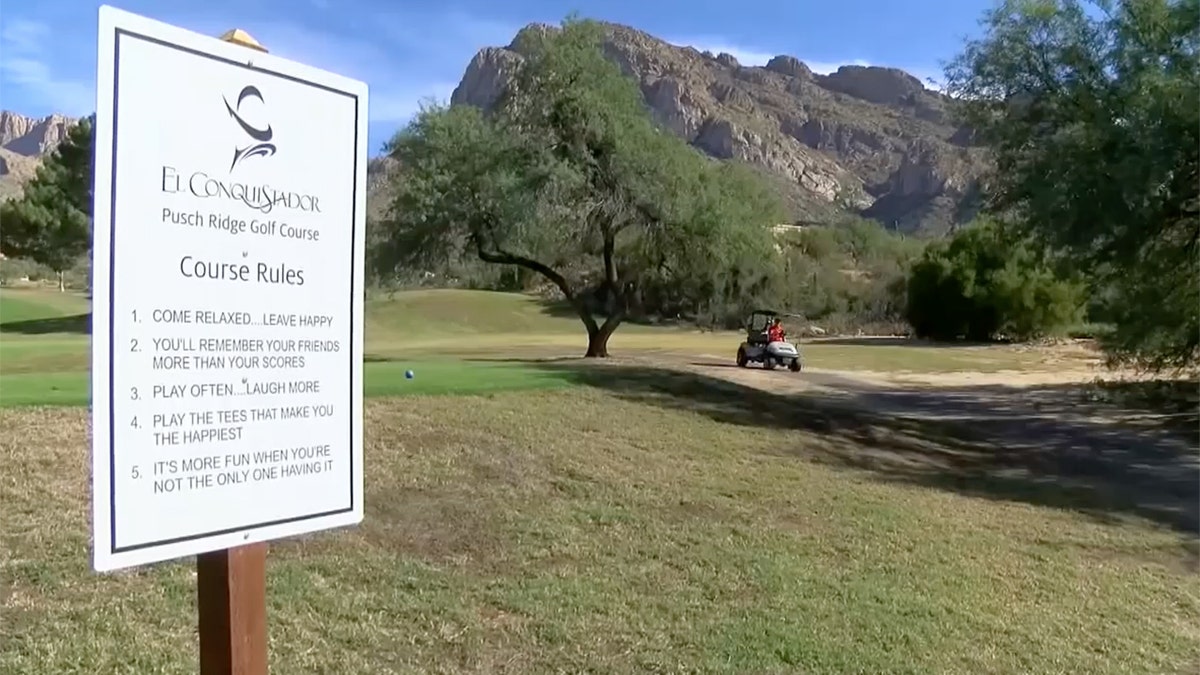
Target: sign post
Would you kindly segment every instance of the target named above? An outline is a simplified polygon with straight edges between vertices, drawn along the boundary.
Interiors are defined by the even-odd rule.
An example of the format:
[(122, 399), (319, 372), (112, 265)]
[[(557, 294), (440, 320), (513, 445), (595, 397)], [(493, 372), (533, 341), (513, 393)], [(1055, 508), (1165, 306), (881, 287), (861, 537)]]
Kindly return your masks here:
[(239, 29), (216, 39), (103, 5), (99, 11), (93, 253), (93, 567), (102, 572), (195, 555), (202, 675), (263, 675), (268, 671), (265, 575), (266, 541), (359, 523), (363, 518), (362, 367), (367, 85), (275, 56)]
[[(262, 542), (201, 553), (196, 558), (199, 661), (201, 675), (265, 675), (268, 671), (268, 635), (266, 611), (266, 565), (267, 543)], [(221, 40), (263, 52), (268, 50), (243, 31), (235, 29), (222, 34)]]
[(266, 543), (256, 543), (238, 547), (203, 553), (197, 556), (197, 597), (200, 675), (265, 675), (268, 671), (268, 642), (265, 583)]

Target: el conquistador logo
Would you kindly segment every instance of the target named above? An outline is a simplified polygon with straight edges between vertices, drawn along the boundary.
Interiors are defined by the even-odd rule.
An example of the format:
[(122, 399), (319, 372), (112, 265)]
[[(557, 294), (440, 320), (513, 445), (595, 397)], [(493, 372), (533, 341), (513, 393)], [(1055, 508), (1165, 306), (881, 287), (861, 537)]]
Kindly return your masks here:
[(252, 85), (247, 85), (241, 89), (235, 103), (231, 104), (228, 98), (223, 97), (225, 105), (230, 115), (250, 141), (247, 145), (235, 148), (230, 168), (230, 173), (241, 161), (254, 157), (267, 157), (276, 153), (276, 146), (272, 143), (273, 131), (269, 123), (262, 129), (256, 127), (242, 117), (241, 110), (243, 103), (249, 99), (255, 99), (265, 107), (265, 101), (259, 89)]

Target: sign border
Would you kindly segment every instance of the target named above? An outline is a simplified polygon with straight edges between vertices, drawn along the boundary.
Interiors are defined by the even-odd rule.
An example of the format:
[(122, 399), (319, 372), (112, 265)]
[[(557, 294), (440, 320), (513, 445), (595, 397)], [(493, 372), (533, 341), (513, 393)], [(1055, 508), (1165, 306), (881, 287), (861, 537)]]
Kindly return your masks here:
[[(110, 170), (98, 172), (94, 187), (96, 205), (93, 230), (94, 244), (106, 243), (105, 251), (94, 245), (93, 259), (104, 264), (93, 271), (94, 277), (107, 284), (107, 294), (94, 295), (93, 328), (101, 318), (106, 329), (98, 336), (93, 329), (93, 412), (93, 549), (95, 570), (103, 571), (153, 562), (244, 544), (359, 523), (363, 519), (362, 421), (363, 253), (365, 235), (357, 220), (365, 216), (365, 84), (272, 56), (254, 52), (248, 60), (246, 49), (107, 6), (101, 6), (95, 134), (97, 167), (106, 166)], [(114, 331), (116, 232), (113, 216), (117, 193), (120, 46), (125, 38), (141, 40), (166, 48), (351, 98), (354, 102), (354, 143), (350, 225), (351, 281), (348, 348), (350, 385), (349, 434), (349, 505), (333, 510), (119, 546), (117, 536), (116, 444)], [(107, 442), (107, 451), (101, 459), (97, 439)], [(97, 490), (101, 478), (107, 478), (104, 495)], [(207, 41), (209, 50), (188, 44)], [(177, 41), (148, 33), (173, 34)], [(283, 533), (266, 531), (285, 526)], [(102, 241), (103, 229), (107, 228), (107, 241)], [(343, 86), (327, 84), (331, 79)]]

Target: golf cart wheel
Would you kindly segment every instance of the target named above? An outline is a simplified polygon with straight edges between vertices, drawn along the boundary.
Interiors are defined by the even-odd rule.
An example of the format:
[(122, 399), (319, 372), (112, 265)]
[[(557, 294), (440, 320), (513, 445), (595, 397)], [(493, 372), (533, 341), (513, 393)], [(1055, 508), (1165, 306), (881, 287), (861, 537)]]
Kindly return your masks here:
[(789, 365), (790, 372), (800, 372), (802, 367), (801, 361), (797, 358), (792, 360)]
[(769, 356), (764, 359), (763, 363), (765, 369), (770, 370), (774, 370), (777, 364), (775, 358)]
[(739, 348), (737, 354), (736, 358), (736, 362), (738, 366), (743, 368), (747, 366), (748, 360), (744, 349)]

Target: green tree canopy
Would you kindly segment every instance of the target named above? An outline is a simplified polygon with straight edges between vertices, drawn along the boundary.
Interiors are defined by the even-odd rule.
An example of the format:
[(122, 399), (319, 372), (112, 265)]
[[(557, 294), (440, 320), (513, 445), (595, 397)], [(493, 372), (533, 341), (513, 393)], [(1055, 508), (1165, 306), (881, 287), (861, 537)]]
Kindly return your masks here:
[(0, 249), (6, 256), (29, 259), (49, 267), (58, 274), (60, 290), (63, 290), (63, 273), (91, 248), (93, 133), (91, 121), (86, 118), (70, 128), (67, 136), (39, 167), (35, 176), (25, 187), (21, 198), (8, 200), (0, 206)]
[(1154, 368), (1193, 365), (1200, 356), (1200, 278), (1196, 271), (1200, 234), (1200, 0), (1132, 0), (1085, 3), (1078, 0), (1005, 0), (984, 16), (985, 36), (971, 42), (947, 69), (948, 91), (960, 101), (965, 120), (994, 151), (996, 166), (989, 185), (989, 210), (1011, 214), (1068, 265), (1091, 276), (1094, 286), (1112, 294), (1111, 313), (1117, 328), (1105, 345), (1114, 359), (1138, 361)]
[(603, 56), (603, 27), (592, 21), (568, 19), (560, 30), (524, 35), (525, 57), (495, 109), (485, 112), (469, 106), (429, 106), (390, 142), (387, 150), (404, 167), (396, 174), (392, 207), (377, 225), (376, 270), (430, 266), (458, 256), (475, 256), (484, 262), (524, 268), (552, 282), (577, 311), (589, 335), (588, 356), (607, 356), (607, 341), (644, 293), (675, 293), (682, 302), (704, 302), (752, 293), (770, 273), (773, 257), (768, 226), (783, 219), (779, 202), (747, 169), (713, 162), (652, 122), (636, 84)]
[(1063, 332), (1083, 318), (1084, 296), (1082, 285), (1058, 278), (1051, 267), (1038, 258), (1037, 252), (1018, 236), (995, 223), (986, 221), (962, 230), (949, 240), (931, 244), (912, 268), (907, 285), (907, 318), (917, 336), (942, 340), (968, 339), (975, 341), (986, 341), (1001, 337), (1024, 340)]

